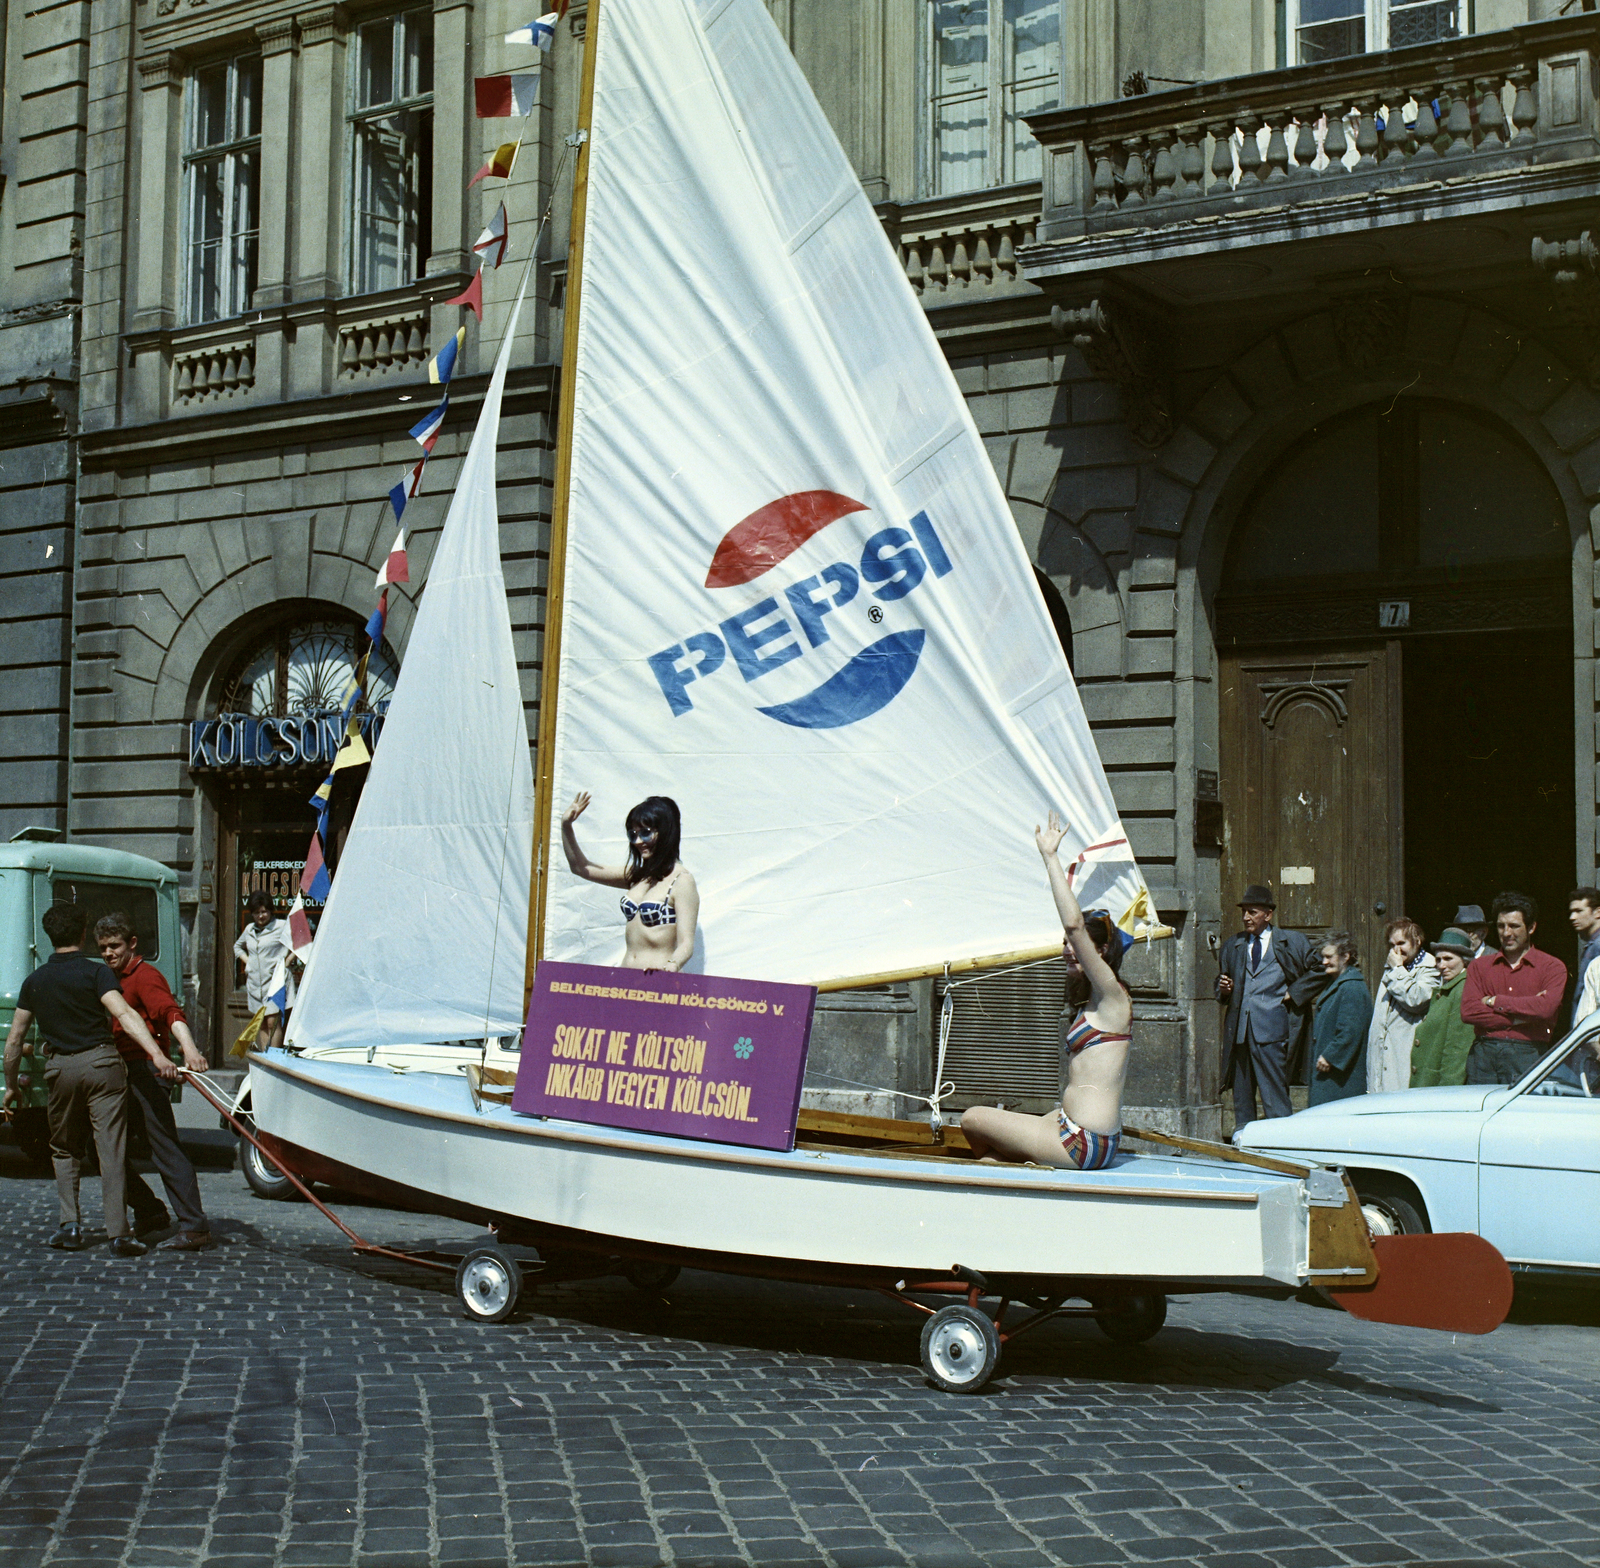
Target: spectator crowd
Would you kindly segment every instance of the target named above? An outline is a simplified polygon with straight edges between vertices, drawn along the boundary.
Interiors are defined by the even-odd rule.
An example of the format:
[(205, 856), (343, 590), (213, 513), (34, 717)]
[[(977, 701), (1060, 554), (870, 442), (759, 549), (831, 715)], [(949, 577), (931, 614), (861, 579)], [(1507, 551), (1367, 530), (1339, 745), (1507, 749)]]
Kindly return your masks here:
[[(1224, 1085), (1232, 1088), (1236, 1133), (1255, 1118), (1290, 1115), (1289, 1084), (1303, 1082), (1312, 1105), (1353, 1095), (1446, 1085), (1516, 1083), (1543, 1057), (1567, 1012), (1569, 969), (1562, 959), (1536, 945), (1540, 909), (1530, 896), (1504, 891), (1491, 904), (1492, 928), (1479, 905), (1462, 905), (1434, 943), (1411, 918), (1395, 918), (1384, 928), (1385, 958), (1373, 988), (1361, 971), (1357, 944), (1349, 931), (1332, 931), (1319, 940), (1274, 925), (1275, 903), (1270, 887), (1252, 883), (1239, 900), (1243, 929), (1222, 946), (1216, 996), (1224, 1006)], [(1600, 889), (1580, 886), (1569, 895), (1568, 912), (1579, 946), (1569, 1013), (1574, 1022), (1600, 1009)]]

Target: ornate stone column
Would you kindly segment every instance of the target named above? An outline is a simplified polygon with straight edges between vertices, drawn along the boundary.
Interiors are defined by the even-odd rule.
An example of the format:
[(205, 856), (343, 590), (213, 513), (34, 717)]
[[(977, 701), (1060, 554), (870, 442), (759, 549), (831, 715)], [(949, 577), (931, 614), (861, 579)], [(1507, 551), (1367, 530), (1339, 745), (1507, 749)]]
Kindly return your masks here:
[(292, 255), (288, 194), (294, 173), (294, 70), (297, 45), (294, 23), (288, 17), (261, 23), (256, 30), (263, 58), (262, 89), (263, 123), (258, 172), (258, 243), (257, 286), (250, 302), (257, 312), (274, 311), (273, 319), (262, 320), (255, 339), (255, 386), (257, 395), (277, 401), (285, 394), (285, 324), (274, 308), (289, 304)]
[[(140, 88), (140, 182), (138, 199), (137, 274), (131, 330), (135, 335), (168, 331), (178, 322), (181, 280), (179, 249), (179, 187), (181, 180), (182, 62), (175, 52), (165, 51), (137, 59)], [(134, 419), (155, 419), (165, 414), (167, 357), (162, 346), (151, 344), (137, 354), (129, 377)]]
[[(332, 300), (343, 294), (345, 156), (345, 39), (349, 19), (340, 5), (297, 14), (300, 39), (299, 90), (294, 119), (293, 177), (295, 198), (288, 227), (292, 270), (288, 296), (295, 306)], [(334, 337), (328, 316), (326, 306), (316, 311), (294, 310), (297, 327), (288, 369), (292, 396), (316, 395), (326, 389)]]

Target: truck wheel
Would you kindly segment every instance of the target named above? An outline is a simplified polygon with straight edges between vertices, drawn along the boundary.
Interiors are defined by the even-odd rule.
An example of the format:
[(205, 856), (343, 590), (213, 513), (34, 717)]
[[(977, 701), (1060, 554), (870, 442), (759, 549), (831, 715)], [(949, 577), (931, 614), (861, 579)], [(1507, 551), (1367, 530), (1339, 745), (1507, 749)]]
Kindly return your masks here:
[(522, 1280), (520, 1267), (510, 1253), (497, 1245), (487, 1244), (475, 1247), (462, 1258), (456, 1274), (456, 1288), (467, 1318), (477, 1322), (496, 1323), (506, 1321), (515, 1309), (521, 1290)]
[(240, 1163), (246, 1182), (259, 1197), (271, 1200), (297, 1200), (300, 1195), (294, 1184), (249, 1141), (240, 1139)]
[(979, 1309), (963, 1304), (946, 1306), (931, 1316), (925, 1324), (921, 1338), (921, 1361), (926, 1378), (937, 1387), (951, 1393), (976, 1393), (990, 1380), (997, 1364), (1001, 1348), (998, 1331), (992, 1319)]
[(679, 1276), (680, 1267), (675, 1264), (653, 1260), (631, 1260), (624, 1267), (624, 1277), (636, 1290), (649, 1295), (658, 1295), (666, 1291)]
[(1388, 1191), (1378, 1192), (1358, 1188), (1358, 1197), (1369, 1232), (1373, 1236), (1411, 1235), (1428, 1233), (1429, 1228), (1414, 1205), (1405, 1198)]
[(1167, 1313), (1167, 1297), (1163, 1294), (1145, 1294), (1120, 1297), (1103, 1305), (1097, 1302), (1096, 1323), (1104, 1334), (1116, 1343), (1125, 1344), (1143, 1343), (1153, 1337), (1164, 1325)]

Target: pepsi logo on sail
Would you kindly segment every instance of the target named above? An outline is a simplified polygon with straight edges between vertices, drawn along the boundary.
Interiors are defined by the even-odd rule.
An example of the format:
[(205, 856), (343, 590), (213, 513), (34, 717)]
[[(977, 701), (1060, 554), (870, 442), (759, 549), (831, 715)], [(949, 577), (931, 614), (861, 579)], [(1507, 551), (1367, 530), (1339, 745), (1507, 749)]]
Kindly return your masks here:
[(812, 571), (768, 576), (839, 519), (870, 510), (864, 503), (830, 490), (813, 490), (785, 495), (750, 514), (725, 533), (712, 555), (704, 586), (717, 599), (734, 589), (760, 582), (763, 594), (648, 658), (647, 662), (674, 717), (689, 715), (696, 706), (692, 684), (719, 676), (751, 684), (798, 659), (817, 666), (817, 682), (795, 698), (754, 707), (757, 714), (799, 728), (834, 729), (860, 721), (885, 708), (905, 687), (917, 669), (926, 641), (926, 630), (918, 624), (885, 633), (840, 662), (829, 618), (864, 597), (872, 600), (866, 619), (874, 628), (884, 620), (882, 605), (904, 600), (931, 579), (946, 577), (955, 569), (927, 510), (918, 511), (905, 525), (877, 528), (845, 556)]

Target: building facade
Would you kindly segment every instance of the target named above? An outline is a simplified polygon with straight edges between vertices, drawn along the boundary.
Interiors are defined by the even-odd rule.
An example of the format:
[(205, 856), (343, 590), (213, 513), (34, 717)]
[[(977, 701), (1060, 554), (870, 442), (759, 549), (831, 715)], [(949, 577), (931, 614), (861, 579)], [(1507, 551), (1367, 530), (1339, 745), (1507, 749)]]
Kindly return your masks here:
[[(831, 117), (964, 389), (1055, 611), (1131, 841), (1175, 940), (1136, 949), (1126, 967), (1139, 1015), (1128, 1114), (1206, 1133), (1220, 1125), (1214, 953), (1244, 882), (1272, 881), (1287, 925), (1355, 931), (1371, 968), (1386, 920), (1404, 910), (1435, 931), (1455, 907), (1519, 885), (1545, 902), (1551, 947), (1567, 885), (1596, 871), (1595, 579), (1590, 510), (1600, 495), (1600, 313), (1587, 223), (1600, 179), (1595, 19), (1534, 0), (1338, 0), (1311, 7), (1119, 0), (772, 0), (771, 9)], [(285, 893), (310, 833), (306, 798), (327, 769), (329, 695), (347, 674), (394, 524), (384, 497), (417, 451), (405, 428), (428, 405), (425, 360), (457, 327), (475, 237), (501, 193), (470, 181), (502, 127), (473, 117), (471, 78), (516, 64), (500, 36), (528, 19), (502, 2), (300, 8), (264, 0), (104, 0), (11, 16), (6, 43), (3, 345), (45, 422), (0, 475), (58, 520), (60, 569), (30, 565), (45, 519), (4, 525), (19, 595), (5, 611), (8, 683), (3, 798), (7, 815), (168, 861), (184, 878), (192, 1000), (216, 1049), (244, 1022), (229, 951), (248, 890)], [(502, 542), (531, 720), (536, 705), (566, 242), (559, 190), (501, 427)], [(958, 1095), (1042, 1108), (1056, 1090), (1058, 975), (1045, 965), (956, 992), (947, 1069)], [(931, 1081), (939, 994), (928, 984), (832, 999), (812, 1053), (837, 1102), (882, 1110)], [(563, 24), (506, 200), (516, 219), (544, 209), (574, 115), (586, 9), (575, 4)], [(452, 416), (406, 520), (419, 582), (505, 317), (493, 296), (453, 386)], [(404, 653), (409, 600), (393, 599), (374, 702)]]

